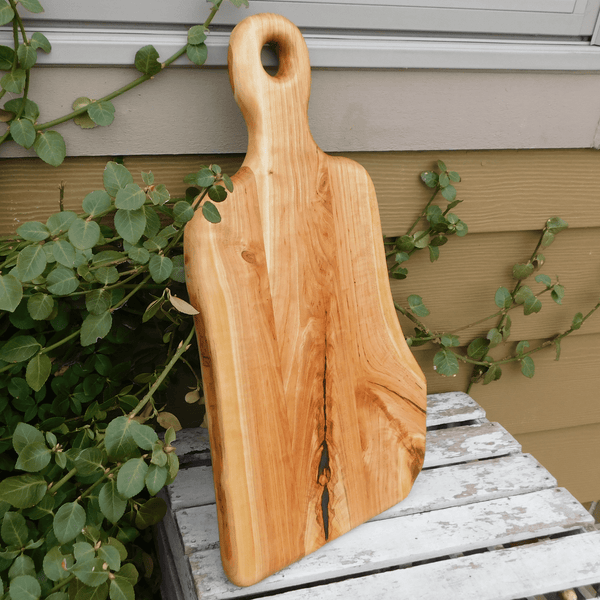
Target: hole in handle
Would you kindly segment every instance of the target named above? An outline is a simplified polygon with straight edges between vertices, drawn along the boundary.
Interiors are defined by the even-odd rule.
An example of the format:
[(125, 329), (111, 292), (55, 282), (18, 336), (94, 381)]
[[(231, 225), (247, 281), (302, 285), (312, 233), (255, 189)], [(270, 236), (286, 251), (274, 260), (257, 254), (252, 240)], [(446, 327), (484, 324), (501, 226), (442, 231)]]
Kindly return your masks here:
[(274, 77), (278, 74), (280, 64), (279, 57), (280, 46), (276, 41), (266, 42), (261, 51), (261, 62), (264, 69), (267, 74)]

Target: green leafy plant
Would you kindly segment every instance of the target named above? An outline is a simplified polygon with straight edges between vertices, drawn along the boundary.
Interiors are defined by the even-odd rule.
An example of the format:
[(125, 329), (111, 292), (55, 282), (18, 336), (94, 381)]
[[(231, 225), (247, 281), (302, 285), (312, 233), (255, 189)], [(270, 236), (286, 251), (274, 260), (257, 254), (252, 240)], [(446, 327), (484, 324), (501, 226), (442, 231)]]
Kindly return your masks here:
[[(512, 276), (515, 282), (511, 289), (501, 285), (496, 291), (493, 300), (496, 310), (485, 318), (448, 331), (431, 331), (421, 319), (430, 314), (421, 296), (414, 294), (407, 296), (408, 307), (395, 304), (397, 311), (415, 324), (414, 334), (406, 338), (408, 344), (416, 347), (430, 342), (442, 347), (433, 357), (433, 369), (442, 376), (456, 376), (462, 363), (471, 368), (467, 393), (473, 384), (481, 382), (486, 385), (501, 378), (503, 365), (512, 362), (520, 363), (521, 373), (530, 379), (535, 373), (534, 354), (551, 346), (555, 347), (557, 361), (560, 357), (562, 340), (582, 326), (600, 307), (600, 301), (585, 315), (577, 313), (568, 329), (552, 336), (531, 349), (528, 341), (520, 340), (512, 352), (500, 359), (490, 356), (489, 351), (507, 341), (511, 333), (511, 311), (522, 307), (525, 316), (541, 311), (543, 298), (547, 293), (555, 303), (561, 304), (566, 290), (559, 280), (539, 272), (533, 279), (538, 285), (536, 290), (525, 283), (544, 265), (546, 258), (541, 251), (550, 246), (558, 234), (568, 228), (568, 224), (559, 217), (552, 217), (546, 221), (534, 250), (525, 262), (512, 266)], [(441, 160), (437, 162), (439, 172), (428, 171), (421, 173), (421, 179), (426, 186), (433, 189), (433, 195), (405, 235), (386, 239), (389, 273), (393, 279), (406, 279), (408, 272), (405, 264), (415, 252), (428, 248), (431, 262), (439, 259), (441, 246), (445, 245), (452, 234), (462, 237), (468, 233), (468, 226), (450, 211), (460, 203), (454, 183), (460, 182), (459, 174), (449, 170)], [(469, 328), (495, 319), (496, 323), (490, 328), (485, 337), (476, 337), (466, 344), (466, 351), (458, 334), (464, 334)], [(433, 203), (439, 193), (447, 203), (441, 207)], [(420, 222), (425, 222), (423, 229), (415, 231)]]
[[(6, 122), (8, 127), (0, 137), (0, 145), (10, 140), (27, 149), (32, 148), (43, 161), (54, 166), (61, 165), (66, 155), (66, 146), (62, 135), (52, 128), (71, 120), (84, 129), (110, 125), (115, 117), (115, 109), (112, 100), (147, 81), (153, 79), (179, 58), (185, 54), (192, 63), (199, 66), (203, 65), (207, 57), (206, 40), (210, 25), (224, 0), (210, 0), (213, 7), (204, 23), (189, 28), (186, 44), (171, 56), (160, 63), (158, 51), (150, 44), (136, 51), (134, 65), (141, 75), (129, 83), (99, 99), (93, 99), (83, 96), (74, 100), (71, 112), (53, 120), (39, 123), (40, 108), (29, 96), (31, 75), (38, 58), (38, 52), (51, 53), (51, 44), (43, 34), (38, 32), (29, 35), (26, 31), (18, 6), (31, 13), (41, 13), (45, 10), (38, 0), (0, 0), (0, 26), (11, 24), (13, 35), (13, 47), (0, 45), (0, 99), (8, 93), (13, 96), (0, 111), (0, 121)], [(229, 0), (236, 6), (248, 6), (248, 0)]]
[[(217, 205), (234, 189), (230, 179), (217, 165), (204, 166), (184, 179), (191, 184), (183, 198), (172, 198), (164, 185), (155, 183), (152, 172), (142, 172), (137, 183), (125, 165), (110, 161), (103, 173), (104, 189), (91, 192), (82, 201), (82, 214), (61, 210), (42, 222), (28, 222), (0, 243), (0, 464), (4, 476), (0, 484), (0, 593), (9, 592), (11, 598), (137, 598), (145, 595), (140, 587), (155, 565), (146, 548), (150, 527), (164, 516), (167, 504), (156, 494), (177, 476), (178, 462), (173, 445), (180, 421), (166, 409), (166, 389), (182, 366), (192, 377), (192, 390), (185, 399), (189, 402), (202, 402), (202, 390), (197, 352), (185, 358), (196, 332), (189, 315), (198, 313), (185, 299), (182, 238), (185, 225), (198, 209), (211, 223), (221, 221)], [(167, 431), (161, 440), (156, 431), (161, 427)]]

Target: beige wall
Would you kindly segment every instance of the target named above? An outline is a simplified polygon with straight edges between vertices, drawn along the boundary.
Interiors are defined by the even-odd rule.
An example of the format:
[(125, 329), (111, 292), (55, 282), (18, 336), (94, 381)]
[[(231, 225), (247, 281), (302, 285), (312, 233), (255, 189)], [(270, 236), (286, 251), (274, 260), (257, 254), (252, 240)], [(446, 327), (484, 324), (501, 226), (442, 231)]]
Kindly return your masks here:
[[(545, 252), (548, 261), (542, 271), (553, 277), (558, 274), (567, 291), (562, 308), (546, 300), (540, 313), (526, 317), (513, 310), (513, 344), (525, 338), (534, 346), (537, 340), (568, 328), (575, 312), (587, 313), (600, 298), (600, 200), (597, 183), (600, 166), (600, 153), (594, 150), (492, 151), (345, 153), (367, 167), (376, 187), (384, 231), (388, 236), (404, 233), (428, 198), (428, 191), (420, 182), (417, 175), (441, 158), (463, 177), (458, 196), (465, 201), (454, 210), (470, 226), (466, 238), (454, 238), (441, 249), (441, 260), (431, 265), (427, 255), (417, 256), (408, 263), (409, 278), (391, 285), (396, 300), (405, 304), (408, 294), (419, 293), (432, 313), (425, 321), (430, 328), (448, 330), (470, 323), (495, 311), (494, 294), (499, 285), (511, 287), (511, 266), (528, 258), (537, 240), (537, 234), (548, 217), (559, 215), (571, 225)], [(562, 357), (557, 363), (552, 349), (535, 354), (536, 374), (530, 381), (521, 375), (517, 365), (505, 366), (502, 380), (488, 386), (475, 386), (471, 393), (485, 408), (490, 419), (499, 421), (582, 502), (600, 498), (600, 314), (596, 315), (579, 331), (564, 340)], [(34, 159), (0, 159), (0, 232), (12, 231), (24, 220), (43, 218), (57, 209), (59, 182), (66, 181), (66, 208), (77, 209), (86, 193), (102, 187), (102, 169), (108, 157), (70, 158), (57, 170)], [(152, 170), (158, 182), (164, 182), (173, 194), (184, 193), (183, 176), (197, 169), (201, 163), (218, 162), (226, 172), (233, 173), (241, 163), (242, 155), (188, 156), (135, 156), (124, 159), (131, 171)], [(466, 389), (468, 370), (463, 368), (456, 378), (442, 378), (433, 371), (430, 361), (437, 349), (432, 345), (415, 349), (415, 355), (426, 373), (430, 393)], [(475, 328), (460, 339), (464, 344), (491, 326)], [(512, 344), (496, 350), (498, 357), (509, 351)], [(403, 320), (404, 333), (410, 333), (410, 326)]]
[[(600, 73), (402, 70), (397, 69), (357, 70), (314, 69), (309, 113), (312, 132), (318, 144), (326, 151), (374, 151), (532, 148), (588, 148), (594, 146), (600, 115)], [(68, 155), (75, 156), (171, 154), (246, 152), (245, 124), (233, 99), (226, 70), (222, 68), (193, 69), (176, 66), (114, 101), (117, 111), (115, 122), (109, 127), (83, 131), (71, 122), (58, 128), (67, 141)], [(30, 97), (39, 101), (43, 111), (39, 122), (46, 122), (69, 112), (74, 99), (82, 95), (99, 98), (134, 79), (138, 73), (130, 68), (75, 68), (46, 67), (33, 69)], [(10, 144), (0, 146), (0, 157), (25, 156), (33, 153)]]

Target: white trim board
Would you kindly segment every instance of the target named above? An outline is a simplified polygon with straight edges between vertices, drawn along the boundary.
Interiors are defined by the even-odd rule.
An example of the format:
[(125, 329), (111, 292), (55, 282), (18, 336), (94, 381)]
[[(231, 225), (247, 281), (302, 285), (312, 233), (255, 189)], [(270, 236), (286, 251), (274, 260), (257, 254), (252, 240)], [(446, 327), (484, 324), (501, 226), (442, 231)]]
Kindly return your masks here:
[[(600, 71), (600, 47), (581, 41), (550, 42), (546, 41), (518, 41), (503, 39), (442, 38), (305, 33), (312, 66), (316, 68), (405, 69), (511, 70), (560, 71)], [(150, 43), (155, 46), (164, 61), (186, 43), (186, 33), (180, 30), (151, 30), (50, 27), (40, 27), (35, 29), (46, 35), (52, 44), (52, 52), (47, 55), (42, 52), (38, 53), (38, 64), (46, 66), (132, 66), (136, 50)], [(207, 43), (209, 50), (207, 66), (226, 66), (229, 32), (214, 31), (210, 33)], [(0, 30), (0, 44), (11, 45), (12, 35), (8, 30)], [(188, 57), (182, 57), (176, 64), (189, 65)]]

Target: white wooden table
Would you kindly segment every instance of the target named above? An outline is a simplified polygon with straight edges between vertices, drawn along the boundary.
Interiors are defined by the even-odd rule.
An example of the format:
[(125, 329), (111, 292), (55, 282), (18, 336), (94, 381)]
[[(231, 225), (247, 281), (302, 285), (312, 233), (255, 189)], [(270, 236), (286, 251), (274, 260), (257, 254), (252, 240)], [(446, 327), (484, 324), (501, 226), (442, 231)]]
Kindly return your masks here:
[(577, 598), (600, 598), (600, 531), (595, 529), (593, 518), (567, 490), (556, 487), (556, 480), (530, 455), (522, 453), (520, 445), (503, 427), (486, 419), (484, 410), (464, 393), (449, 393), (428, 396), (428, 432), (425, 464), (408, 499), (287, 568), (250, 588), (238, 588), (226, 579), (220, 561), (214, 492), (207, 433), (201, 428), (180, 431), (176, 442), (182, 470), (165, 495), (171, 509), (157, 530), (163, 575), (163, 600), (215, 600), (274, 597), (278, 600), (353, 599), (385, 600), (399, 598), (481, 600), (513, 600), (525, 598), (557, 598), (555, 592), (576, 588)]

